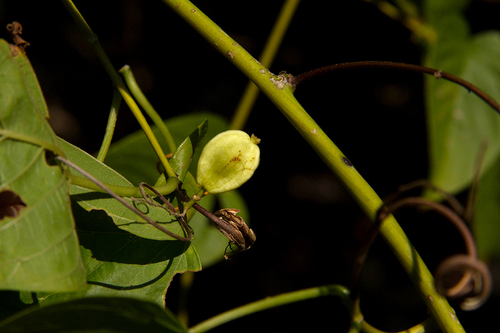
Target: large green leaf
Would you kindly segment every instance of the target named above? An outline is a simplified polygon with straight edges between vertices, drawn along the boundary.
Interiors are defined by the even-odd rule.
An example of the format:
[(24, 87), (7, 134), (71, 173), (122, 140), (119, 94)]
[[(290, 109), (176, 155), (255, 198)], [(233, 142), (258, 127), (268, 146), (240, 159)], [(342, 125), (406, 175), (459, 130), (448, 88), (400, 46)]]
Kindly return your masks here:
[[(73, 185), (71, 185), (71, 192), (74, 203), (73, 209), (78, 231), (83, 259), (87, 272), (88, 288), (82, 292), (70, 294), (42, 293), (38, 295), (41, 301), (49, 299), (64, 299), (91, 295), (132, 296), (162, 304), (162, 298), (173, 276), (178, 273), (200, 270), (201, 266), (197, 253), (191, 243), (174, 240), (143, 221), (112, 197)], [(116, 172), (81, 150), (61, 140), (61, 144), (68, 158), (100, 180), (113, 185), (132, 186), (128, 181)], [(170, 220), (170, 216), (164, 210), (142, 204), (135, 205), (156, 222), (171, 221), (163, 226), (173, 232), (183, 233), (179, 224)]]
[(57, 139), (47, 122), (48, 112), (34, 72), (26, 56), (17, 49), (11, 49), (6, 41), (0, 39), (0, 192), (4, 195), (18, 195), (25, 206), (17, 216), (0, 218), (0, 288), (30, 291), (68, 291), (79, 290), (85, 287), (85, 273), (81, 259), (70, 204), (67, 180), (58, 166), (49, 165), (46, 160), (46, 150), (60, 151)]
[[(487, 171), (497, 159), (500, 152), (500, 117), (491, 107), (477, 97), (458, 85), (429, 77), (426, 81), (427, 87), (427, 114), (429, 134), (430, 162), (430, 179), (432, 183), (452, 193), (456, 193), (469, 185), (475, 173), (475, 166), (482, 142), (487, 140), (488, 146), (482, 169)], [(457, 13), (444, 16), (437, 24), (438, 41), (429, 49), (426, 66), (438, 68), (467, 80), (483, 89), (495, 99), (500, 100), (500, 37), (499, 32), (486, 32), (470, 37), (463, 20)]]
[(171, 312), (151, 303), (131, 298), (115, 297), (116, 298), (93, 297), (54, 304), (40, 308), (32, 308), (18, 314), (0, 323), (0, 331), (4, 333), (15, 332), (133, 332), (156, 332), (160, 333), (173, 332), (181, 333), (187, 331), (179, 321)]

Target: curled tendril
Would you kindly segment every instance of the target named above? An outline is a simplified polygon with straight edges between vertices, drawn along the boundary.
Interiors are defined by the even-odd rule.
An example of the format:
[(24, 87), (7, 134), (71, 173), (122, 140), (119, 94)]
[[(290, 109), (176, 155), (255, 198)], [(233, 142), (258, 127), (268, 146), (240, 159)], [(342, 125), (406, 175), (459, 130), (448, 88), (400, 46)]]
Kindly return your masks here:
[(431, 185), (426, 181), (417, 181), (400, 188), (399, 194), (410, 189), (421, 186), (426, 186), (442, 194), (453, 209), (449, 208), (443, 204), (435, 202), (419, 197), (409, 197), (398, 199), (392, 198), (392, 202), (388, 202), (378, 210), (377, 219), (380, 223), (390, 214), (403, 207), (426, 207), (431, 209), (438, 213), (449, 221), (460, 233), (464, 241), (467, 253), (454, 255), (442, 261), (438, 266), (434, 275), (437, 290), (443, 295), (451, 299), (456, 299), (459, 303), (461, 310), (473, 310), (478, 308), (486, 301), (490, 294), (492, 289), (492, 279), (491, 274), (486, 264), (477, 258), (477, 251), (473, 237), (461, 215), (465, 210), (455, 198), (441, 190)]

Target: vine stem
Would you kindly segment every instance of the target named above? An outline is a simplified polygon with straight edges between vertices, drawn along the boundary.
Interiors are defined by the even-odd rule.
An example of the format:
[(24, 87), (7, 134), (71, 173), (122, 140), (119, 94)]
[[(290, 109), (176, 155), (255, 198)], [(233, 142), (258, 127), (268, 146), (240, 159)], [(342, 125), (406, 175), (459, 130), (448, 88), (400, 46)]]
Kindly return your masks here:
[[(286, 77), (273, 75), (195, 6), (187, 0), (162, 0), (177, 13), (223, 54), (226, 58), (259, 87), (277, 107), (322, 159), (348, 190), (368, 217), (375, 222), (377, 210), (383, 205), (382, 200), (357, 171), (335, 144), (330, 139), (319, 126), (307, 113), (293, 95), (293, 88), (286, 84)], [(447, 332), (464, 332), (463, 328), (457, 319), (454, 310), (443, 296), (436, 291), (434, 283), (434, 278), (394, 217), (390, 215), (381, 225), (380, 232), (420, 293), (423, 300), (442, 331)]]
[[(142, 196), (139, 187), (129, 186), (123, 186), (104, 183), (102, 184), (121, 197), (131, 197), (138, 198)], [(66, 176), (70, 181), (72, 185), (79, 186), (87, 189), (104, 193), (108, 193), (86, 177), (82, 177), (71, 173)], [(179, 179), (175, 177), (169, 177), (165, 184), (155, 186), (154, 189), (162, 195), (166, 195), (171, 193), (176, 190), (179, 183)]]
[[(278, 17), (267, 40), (262, 53), (259, 57), (260, 64), (270, 69), (272, 63), (281, 44), (283, 38), (298, 6), (301, 0), (286, 0), (281, 9)], [(237, 107), (229, 127), (229, 129), (242, 129), (247, 120), (259, 94), (259, 89), (251, 80), (247, 85)]]
[(160, 145), (143, 114), (131, 95), (120, 76), (113, 66), (99, 42), (97, 35), (93, 33), (93, 32), (79, 11), (71, 0), (61, 0), (81, 30), (84, 36), (94, 49), (104, 67), (116, 88), (120, 93), (139, 123), (142, 128), (165, 169), (168, 176), (171, 177), (176, 177), (176, 175), (169, 163)]
[(114, 89), (111, 107), (105, 132), (105, 135), (96, 159), (103, 163), (106, 156), (110, 146), (114, 132), (115, 127), (117, 119), (119, 108), (121, 103), (122, 97), (120, 93), (117, 89)]
[(154, 123), (158, 128), (162, 134), (171, 152), (174, 152), (176, 149), (176, 145), (173, 137), (162, 119), (148, 100), (142, 91), (137, 83), (132, 71), (129, 65), (125, 65), (118, 71), (122, 74), (129, 89), (135, 98)]
[(241, 306), (220, 314), (196, 325), (188, 329), (188, 333), (198, 333), (205, 332), (216, 327), (228, 322), (247, 315), (275, 307), (283, 305), (324, 296), (340, 296), (343, 302), (346, 303), (350, 308), (349, 290), (340, 285), (327, 285), (325, 286), (315, 287), (291, 292), (269, 297)]

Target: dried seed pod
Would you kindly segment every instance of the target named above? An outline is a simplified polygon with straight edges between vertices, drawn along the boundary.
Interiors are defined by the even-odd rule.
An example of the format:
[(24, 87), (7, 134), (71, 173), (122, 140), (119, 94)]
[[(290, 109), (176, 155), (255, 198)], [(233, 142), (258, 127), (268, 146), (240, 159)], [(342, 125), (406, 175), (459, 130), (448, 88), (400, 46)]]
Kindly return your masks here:
[(251, 137), (243, 131), (235, 130), (230, 130), (220, 133), (208, 142), (202, 152), (198, 163), (197, 178), (197, 183), (210, 193), (220, 193), (229, 191), (238, 188), (252, 176), (259, 164), (260, 158), (260, 150), (257, 145), (261, 140), (253, 135)]
[[(242, 217), (235, 215), (241, 210), (235, 209), (221, 209), (213, 214), (224, 224), (220, 225), (215, 225), (230, 241), (229, 248), (231, 248), (231, 243), (236, 245), (239, 249), (235, 252), (243, 251), (248, 249), (255, 243), (256, 239), (255, 233), (248, 226)], [(227, 259), (228, 257), (225, 253), (224, 257)]]

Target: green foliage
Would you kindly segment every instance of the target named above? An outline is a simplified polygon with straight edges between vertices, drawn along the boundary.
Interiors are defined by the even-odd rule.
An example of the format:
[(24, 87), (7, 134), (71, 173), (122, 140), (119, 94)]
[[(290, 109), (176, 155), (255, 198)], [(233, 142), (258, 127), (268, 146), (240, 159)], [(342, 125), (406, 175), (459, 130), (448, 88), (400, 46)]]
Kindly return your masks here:
[(172, 332), (181, 333), (187, 331), (172, 313), (153, 304), (132, 298), (116, 297), (90, 297), (52, 305), (36, 309), (29, 309), (0, 323), (0, 331), (5, 333), (16, 332), (107, 332)]
[(0, 192), (10, 191), (19, 196), (24, 205), (17, 216), (3, 217), (0, 221), (0, 289), (52, 291), (72, 291), (85, 288), (85, 275), (80, 255), (69, 198), (67, 179), (58, 166), (50, 165), (46, 158), (46, 153), (51, 150), (61, 151), (56, 137), (47, 121), (48, 113), (38, 82), (31, 66), (25, 55), (18, 49), (11, 49), (6, 41), (0, 39)]
[[(430, 179), (434, 184), (452, 193), (456, 193), (470, 184), (476, 170), (475, 166), (482, 142), (486, 141), (488, 145), (483, 167), (487, 171), (498, 157), (500, 152), (500, 118), (486, 103), (460, 86), (443, 80), (428, 77), (426, 80), (428, 125), (429, 129), (431, 170)], [(428, 67), (437, 68), (453, 74), (471, 82), (480, 87), (485, 87), (486, 92), (496, 99), (500, 99), (500, 90), (495, 88), (500, 86), (500, 67), (497, 60), (500, 55), (500, 34), (496, 32), (488, 32), (472, 36), (468, 33), (466, 23), (458, 14), (454, 13), (442, 18), (435, 26), (438, 38), (435, 44), (429, 46), (426, 63)]]
[[(499, 216), (498, 201), (500, 190), (496, 185), (498, 165), (500, 158), (500, 116), (483, 101), (460, 86), (443, 80), (427, 77), (426, 82), (427, 116), (428, 122), (430, 166), (430, 181), (435, 185), (451, 193), (458, 193), (470, 185), (477, 171), (479, 154), (483, 143), (487, 144), (486, 153), (480, 169), (485, 175), (479, 186), (479, 191), (473, 227), (478, 246), (480, 257), (500, 256), (500, 248), (494, 238), (500, 231), (497, 221)], [(427, 47), (426, 66), (440, 69), (464, 79), (481, 88), (496, 100), (500, 100), (500, 33), (496, 31), (489, 31), (473, 35), (469, 31), (468, 24), (461, 11), (467, 1), (446, 3), (437, 1), (426, 1), (428, 22), (436, 32), (437, 40)]]
[[(153, 183), (157, 182), (158, 172), (156, 166), (157, 158), (142, 130), (140, 130), (118, 141), (111, 146), (105, 161), (107, 165), (111, 167), (136, 185), (142, 181)], [(196, 175), (199, 156), (206, 143), (217, 134), (227, 130), (228, 124), (226, 120), (218, 115), (206, 112), (200, 112), (176, 117), (165, 121), (165, 123), (173, 137), (175, 142), (180, 142), (188, 136), (191, 130), (206, 120), (208, 127), (203, 140), (193, 156), (189, 171), (188, 179), (184, 181), (185, 186), (191, 183), (191, 187), (187, 187), (187, 192), (192, 195), (196, 193), (196, 183), (192, 175)], [(227, 238), (211, 225), (203, 215), (196, 212), (189, 222), (196, 234), (192, 242), (201, 259), (202, 267), (206, 268), (222, 260), (225, 247), (227, 246)], [(219, 207), (229, 207), (243, 210), (240, 214), (248, 224), (250, 220), (243, 197), (242, 197), (237, 190), (217, 195), (217, 199), (213, 196), (203, 197), (200, 204), (211, 212), (215, 206), (216, 200), (220, 201)], [(151, 130), (157, 135), (162, 146), (166, 146), (157, 127), (153, 126)]]
[[(187, 332), (174, 315), (157, 307), (164, 306), (164, 295), (174, 275), (211, 266), (223, 259), (227, 238), (209, 224), (207, 218), (190, 210), (186, 213), (195, 236), (191, 242), (183, 242), (161, 232), (126, 208), (114, 198), (76, 182), (69, 186), (66, 177), (69, 173), (78, 176), (78, 172), (55, 165), (45, 156), (47, 152), (63, 155), (104, 183), (117, 188), (132, 188), (142, 182), (159, 186), (168, 182), (163, 173), (158, 172), (157, 162), (159, 158), (173, 180), (176, 174), (190, 197), (201, 192), (195, 180), (200, 151), (211, 138), (229, 128), (223, 117), (209, 113), (197, 113), (169, 119), (164, 123), (173, 140), (167, 143), (158, 128), (153, 127), (151, 132), (139, 109), (124, 87), (108, 60), (104, 64), (115, 84), (143, 128), (112, 145), (103, 163), (79, 148), (57, 138), (47, 124), (47, 110), (31, 66), (23, 54), (13, 55), (7, 43), (0, 41), (0, 190), (19, 195), (26, 207), (21, 207), (19, 215), (0, 219), (0, 288), (36, 292), (42, 307), (29, 310), (0, 323), (0, 331), (7, 332), (30, 330), (35, 321), (39, 330), (64, 331), (138, 331)], [(485, 140), (489, 143), (483, 167), (485, 173), (480, 188), (475, 227), (481, 257), (500, 255), (500, 247), (494, 236), (500, 232), (492, 217), (499, 216), (500, 148), (500, 118), (482, 101), (457, 85), (434, 78), (426, 78), (431, 183), (455, 194), (467, 187), (474, 177), (479, 147)], [(350, 164), (343, 162), (343, 155), (295, 99), (283, 76), (275, 76), (268, 71), (195, 7), (164, 0), (215, 45), (270, 98), (348, 188), (368, 216), (373, 219), (383, 202)], [(492, 32), (471, 35), (462, 12), (469, 1), (440, 1), (424, 0), (423, 11), (428, 25), (435, 31), (437, 39), (427, 45), (425, 65), (443, 70), (471, 81), (500, 101), (500, 33)], [(444, 331), (461, 331), (461, 325), (448, 315), (452, 310), (444, 297), (436, 292), (432, 276), (394, 218), (390, 215), (379, 229), (421, 293), (433, 318)], [(313, 288), (297, 299), (298, 293), (264, 300), (229, 312), (225, 320), (273, 306), (302, 299), (327, 295), (341, 295), (352, 314), (354, 327), (358, 328), (364, 321), (348, 299), (349, 291), (342, 287)], [(176, 217), (157, 207), (125, 196), (125, 200), (175, 234), (183, 236), (184, 232)], [(244, 198), (236, 191), (203, 197), (199, 203), (211, 212), (218, 206), (242, 209), (241, 215), (248, 223), (249, 217)], [(63, 1), (87, 36), (94, 36), (71, 1)], [(173, 142), (181, 142), (167, 162), (163, 156), (161, 147), (173, 146)], [(180, 206), (172, 189), (166, 195), (174, 206)], [(216, 316), (209, 325), (217, 326), (221, 323)], [(419, 324), (416, 330), (426, 330), (425, 324)], [(104, 51), (97, 47), (101, 62)], [(158, 125), (158, 115), (150, 107)], [(152, 139), (159, 138), (159, 145), (153, 144)]]

